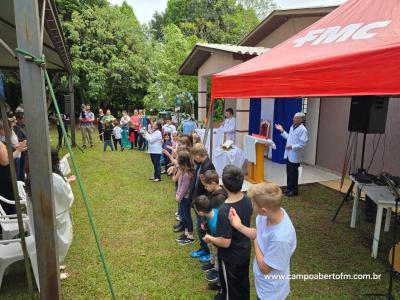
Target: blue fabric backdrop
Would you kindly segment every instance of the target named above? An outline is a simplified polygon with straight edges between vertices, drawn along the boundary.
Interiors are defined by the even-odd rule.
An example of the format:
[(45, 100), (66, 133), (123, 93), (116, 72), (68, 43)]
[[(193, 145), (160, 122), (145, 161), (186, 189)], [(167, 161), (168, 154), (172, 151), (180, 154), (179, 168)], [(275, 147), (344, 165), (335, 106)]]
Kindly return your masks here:
[(261, 99), (259, 98), (254, 98), (250, 99), (250, 104), (249, 123), (249, 135), (253, 134), (251, 133), (259, 134), (260, 127), (261, 109)]
[(276, 150), (272, 150), (272, 161), (278, 163), (283, 164), (285, 163), (284, 156), (286, 141), (281, 135), (279, 131), (274, 128), (274, 124), (281, 124), (288, 133), (293, 122), (293, 118), (294, 114), (302, 110), (302, 98), (275, 98), (274, 114), (273, 135), (274, 141), (276, 145)]

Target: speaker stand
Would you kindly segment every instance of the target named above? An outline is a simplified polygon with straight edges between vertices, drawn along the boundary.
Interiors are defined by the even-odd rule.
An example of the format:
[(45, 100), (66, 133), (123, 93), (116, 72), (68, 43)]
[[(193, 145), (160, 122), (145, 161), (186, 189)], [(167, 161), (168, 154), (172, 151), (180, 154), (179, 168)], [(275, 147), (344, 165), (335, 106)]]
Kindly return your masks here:
[[(332, 217), (332, 222), (335, 222), (336, 219), (344, 204), (350, 200), (350, 196), (353, 190), (355, 183), (355, 182), (356, 181), (352, 180), (351, 184), (346, 193), (342, 201), (337, 209), (335, 214), (333, 218)], [(358, 173), (362, 173), (365, 172), (364, 165), (365, 154), (366, 138), (366, 133), (364, 133), (363, 140), (362, 152), (361, 157), (361, 166), (358, 170)]]

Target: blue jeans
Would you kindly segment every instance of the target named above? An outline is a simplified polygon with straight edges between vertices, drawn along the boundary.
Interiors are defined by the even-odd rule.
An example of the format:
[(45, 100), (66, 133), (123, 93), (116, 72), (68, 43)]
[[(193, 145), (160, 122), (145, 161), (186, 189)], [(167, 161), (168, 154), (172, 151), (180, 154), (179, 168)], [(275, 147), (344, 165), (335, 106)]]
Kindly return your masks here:
[(14, 160), (15, 162), (15, 167), (16, 175), (17, 179), (20, 178), (20, 157), (18, 157)]
[(193, 232), (193, 222), (191, 216), (191, 204), (192, 202), (190, 198), (183, 198), (181, 202), (180, 201), (179, 210), (180, 210), (179, 215), (182, 215), (183, 219), (182, 217), (181, 221), (184, 227), (189, 233)]
[(161, 179), (161, 166), (160, 162), (161, 154), (157, 154), (151, 153), (150, 154), (154, 169), (154, 178), (159, 179)]
[(196, 228), (198, 236), (200, 243), (200, 248), (208, 253), (210, 253), (210, 251), (206, 242), (204, 242), (203, 237), (205, 236), (206, 232), (207, 231), (202, 230), (201, 227), (201, 218), (196, 212)]
[(104, 140), (104, 150), (105, 152), (107, 148), (107, 144), (109, 147), (110, 145), (111, 151), (114, 151), (114, 147), (111, 140)]

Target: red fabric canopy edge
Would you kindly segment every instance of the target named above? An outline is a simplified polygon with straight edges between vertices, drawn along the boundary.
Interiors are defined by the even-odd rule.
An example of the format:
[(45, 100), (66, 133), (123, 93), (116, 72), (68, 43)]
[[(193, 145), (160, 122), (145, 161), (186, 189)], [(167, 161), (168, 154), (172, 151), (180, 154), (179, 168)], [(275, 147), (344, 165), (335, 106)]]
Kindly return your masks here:
[[(347, 2), (303, 31), (264, 54), (227, 70), (214, 75), (212, 79), (212, 98), (305, 97), (369, 95), (400, 95), (400, 18), (400, 1), (392, 0), (385, 1), (373, 0), (354, 0)], [(328, 43), (326, 38), (316, 45), (311, 45), (323, 33), (299, 47), (294, 46), (297, 40), (311, 34), (313, 30), (335, 30), (339, 33), (347, 26), (357, 26), (366, 32), (363, 39), (356, 39), (356, 34), (350, 35), (343, 41), (335, 41)], [(379, 28), (365, 29), (379, 21), (385, 24)], [(339, 34), (336, 39), (340, 38)]]

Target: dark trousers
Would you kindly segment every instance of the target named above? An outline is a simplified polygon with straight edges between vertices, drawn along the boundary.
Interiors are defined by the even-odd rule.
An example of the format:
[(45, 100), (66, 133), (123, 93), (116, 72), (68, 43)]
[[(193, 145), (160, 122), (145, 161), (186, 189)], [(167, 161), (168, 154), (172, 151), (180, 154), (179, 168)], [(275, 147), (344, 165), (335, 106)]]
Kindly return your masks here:
[[(59, 149), (62, 145), (63, 135), (62, 129), (60, 125), (57, 125), (58, 135), (58, 147)], [(68, 125), (67, 127), (64, 123), (64, 128), (65, 128), (67, 135), (68, 133)], [(64, 139), (64, 143), (65, 145), (65, 141)]]
[(111, 151), (114, 151), (114, 148), (111, 140), (104, 140), (104, 146), (103, 150), (106, 151), (108, 145), (109, 147), (110, 145)]
[(286, 165), (287, 177), (287, 190), (291, 192), (298, 193), (298, 176), (299, 174), (298, 169), (300, 165), (299, 163), (293, 163), (288, 160), (287, 161)]
[(139, 134), (138, 130), (134, 130), (135, 141), (134, 144), (137, 149), (138, 146), (138, 140)]
[(182, 223), (184, 227), (189, 233), (193, 232), (193, 222), (191, 216), (191, 206), (192, 202), (190, 198), (183, 198), (179, 205), (179, 215), (181, 218), (181, 223)]
[(27, 154), (27, 152), (23, 152), (22, 151), (19, 165), (19, 169), (18, 180), (21, 181), (25, 181), (25, 163), (28, 159)]
[(222, 292), (224, 296), (226, 295), (228, 300), (246, 300), (250, 299), (250, 289), (249, 274), (249, 270), (250, 258), (246, 263), (242, 264), (232, 264), (219, 260), (220, 264), (219, 275), (221, 284)]
[(210, 251), (206, 242), (204, 242), (203, 237), (205, 236), (206, 232), (207, 231), (202, 230), (201, 225), (202, 220), (200, 216), (196, 213), (196, 229), (200, 243), (200, 248), (208, 253), (210, 253)]
[(139, 135), (138, 140), (138, 146), (139, 150), (143, 150), (142, 151), (146, 150), (147, 144), (147, 140), (141, 135)]
[(17, 179), (21, 177), (19, 176), (20, 172), (20, 157), (16, 157), (18, 158), (15, 158), (14, 163), (15, 161), (15, 168), (17, 180), (19, 180)]
[(118, 150), (118, 144), (120, 145), (121, 149), (123, 149), (121, 139), (116, 139), (114, 136), (112, 137), (113, 141), (115, 150)]
[(98, 128), (99, 136), (101, 141), (103, 141), (103, 137), (102, 132), (103, 134), (103, 127), (101, 123), (101, 127), (99, 124)]
[(153, 164), (154, 170), (154, 177), (158, 179), (161, 179), (161, 166), (160, 162), (161, 154), (155, 154), (151, 153), (150, 156), (151, 156), (151, 160)]

